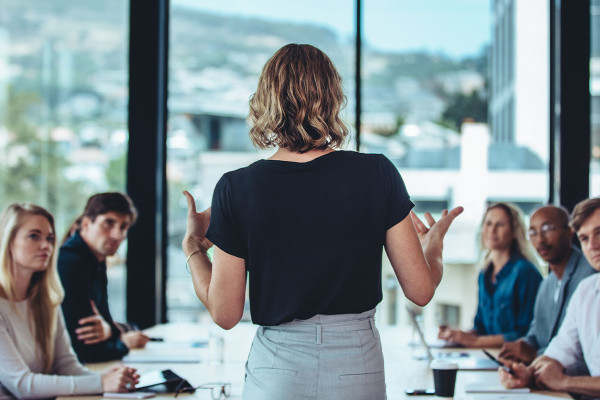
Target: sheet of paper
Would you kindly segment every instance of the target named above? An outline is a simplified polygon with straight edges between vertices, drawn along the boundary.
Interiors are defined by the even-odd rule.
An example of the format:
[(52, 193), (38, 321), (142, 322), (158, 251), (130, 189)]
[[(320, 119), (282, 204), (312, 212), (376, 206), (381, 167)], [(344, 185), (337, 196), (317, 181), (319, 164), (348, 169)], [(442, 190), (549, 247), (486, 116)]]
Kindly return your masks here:
[(196, 354), (174, 354), (158, 353), (148, 352), (150, 353), (143, 352), (137, 353), (133, 352), (123, 357), (123, 363), (198, 363), (202, 362), (202, 357)]
[(465, 391), (469, 393), (516, 393), (526, 393), (530, 392), (530, 388), (522, 388), (508, 389), (500, 384), (493, 384), (481, 382), (476, 382), (465, 385)]
[(557, 400), (557, 398), (552, 396), (548, 396), (539, 394), (529, 393), (518, 393), (507, 392), (503, 393), (478, 393), (473, 395), (472, 399), (475, 400)]

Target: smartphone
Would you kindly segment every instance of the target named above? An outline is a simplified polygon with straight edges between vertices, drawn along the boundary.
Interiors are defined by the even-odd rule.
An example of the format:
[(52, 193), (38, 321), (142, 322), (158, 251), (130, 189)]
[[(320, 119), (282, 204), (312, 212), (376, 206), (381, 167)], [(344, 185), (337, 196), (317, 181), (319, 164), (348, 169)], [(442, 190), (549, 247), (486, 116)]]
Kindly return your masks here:
[(406, 395), (435, 395), (435, 390), (433, 389), (406, 389), (405, 392)]
[(505, 371), (509, 373), (514, 376), (516, 376), (516, 373), (509, 367), (500, 362), (499, 360), (487, 351), (484, 349), (482, 349), (482, 350), (486, 356), (496, 363)]

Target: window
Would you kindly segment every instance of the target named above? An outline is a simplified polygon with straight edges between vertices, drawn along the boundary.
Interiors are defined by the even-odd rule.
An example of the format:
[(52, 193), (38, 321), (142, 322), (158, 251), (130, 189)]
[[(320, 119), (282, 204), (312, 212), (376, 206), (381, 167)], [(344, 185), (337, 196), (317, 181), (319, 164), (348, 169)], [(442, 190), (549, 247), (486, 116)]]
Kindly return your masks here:
[[(478, 254), (474, 234), (486, 203), (499, 199), (515, 202), (529, 209), (547, 200), (548, 130), (548, 5), (545, 0), (459, 1), (431, 0), (426, 10), (419, 2), (375, 0), (363, 3), (362, 94), (361, 152), (383, 152), (398, 166), (418, 207), (417, 211), (438, 213), (446, 206), (461, 204), (473, 211), (460, 217), (466, 225), (453, 228), (446, 260), (452, 260), (451, 268), (471, 275)], [(82, 209), (86, 197), (98, 191), (125, 189), (128, 86), (127, 67), (128, 1), (118, 0), (82, 4), (62, 1), (6, 0), (0, 10), (0, 207), (15, 201), (35, 201), (55, 214), (59, 237)], [(196, 319), (203, 311), (192, 290), (180, 246), (185, 224), (185, 202), (180, 191), (187, 188), (195, 195), (199, 209), (208, 207), (214, 185), (224, 171), (240, 167), (268, 154), (254, 151), (247, 138), (246, 118), (248, 97), (253, 93), (262, 66), (278, 47), (289, 42), (315, 43), (330, 55), (344, 77), (348, 104), (345, 117), (352, 128), (355, 120), (355, 1), (345, 0), (283, 4), (273, 0), (216, 2), (172, 0), (170, 13), (168, 157), (168, 319)], [(592, 139), (591, 196), (600, 196), (600, 123), (599, 0), (590, 0), (591, 29), (590, 80)], [(122, 245), (120, 267), (110, 268), (114, 318), (121, 319), (125, 309), (123, 262), (126, 249)], [(463, 308), (460, 318), (471, 315)]]
[(353, 1), (339, 0), (328, 2), (309, 1), (298, 3), (284, 3), (268, 0), (249, 2), (201, 2), (176, 0), (171, 3), (169, 71), (169, 114), (167, 148), (167, 174), (169, 197), (167, 315), (168, 321), (193, 320), (203, 317), (203, 307), (194, 293), (190, 278), (184, 267), (185, 258), (180, 246), (185, 231), (186, 203), (181, 190), (189, 190), (195, 198), (198, 211), (210, 206), (213, 189), (223, 173), (247, 165), (260, 158), (268, 157), (269, 152), (258, 152), (251, 144), (246, 123), (249, 98), (255, 90), (261, 70), (268, 59), (277, 49), (288, 43), (309, 43), (318, 47), (328, 54), (343, 76), (348, 102), (345, 121), (353, 125), (355, 55)]
[[(0, 13), (0, 207), (19, 201), (33, 202), (46, 208), (55, 216), (58, 241), (84, 207), (88, 197), (96, 192), (125, 189), (126, 154), (128, 137), (127, 126), (128, 81), (127, 74), (128, 3), (124, 0), (89, 2), (11, 0), (3, 2)], [(125, 313), (124, 256), (126, 252), (124, 245), (109, 267), (109, 286), (113, 317), (123, 320)]]
[(590, 197), (596, 197), (600, 196), (600, 0), (590, 0), (590, 7), (591, 27), (590, 36), (591, 43), (590, 64), (590, 79), (591, 113), (590, 119), (591, 125), (591, 154), (590, 177)]
[[(526, 213), (548, 200), (548, 85), (548, 3), (544, 0), (522, 2), (514, 0), (486, 2), (476, 1), (449, 2), (442, 0), (425, 2), (376, 0), (365, 2), (362, 81), (363, 105), (361, 140), (361, 151), (385, 153), (398, 168), (416, 205), (415, 212), (439, 215), (444, 208), (462, 205), (466, 210), (448, 234), (445, 249), (446, 272), (434, 300), (441, 307), (450, 303), (459, 307), (451, 312), (454, 322), (465, 328), (471, 326), (477, 300), (476, 290), (480, 251), (478, 241), (479, 225), (487, 204), (499, 199), (515, 203)], [(434, 305), (424, 316), (428, 326), (435, 326)], [(401, 292), (397, 290), (399, 303), (405, 301)], [(394, 307), (399, 313), (405, 307)]]

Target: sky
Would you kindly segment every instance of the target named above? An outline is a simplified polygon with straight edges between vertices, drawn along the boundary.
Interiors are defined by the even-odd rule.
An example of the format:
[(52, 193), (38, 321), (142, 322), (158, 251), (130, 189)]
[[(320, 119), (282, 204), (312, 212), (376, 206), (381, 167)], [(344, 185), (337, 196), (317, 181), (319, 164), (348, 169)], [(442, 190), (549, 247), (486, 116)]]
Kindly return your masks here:
[[(441, 51), (452, 57), (461, 57), (479, 54), (483, 48), (490, 40), (490, 0), (363, 0), (363, 40), (378, 49), (388, 51), (401, 51), (424, 50), (436, 52)], [(297, 1), (273, 0), (229, 0), (221, 2), (212, 0), (172, 0), (174, 4), (183, 5), (220, 14), (265, 18), (280, 21), (285, 20), (298, 23), (308, 22), (329, 27), (339, 33), (342, 38), (354, 36), (354, 0), (309, 0)]]

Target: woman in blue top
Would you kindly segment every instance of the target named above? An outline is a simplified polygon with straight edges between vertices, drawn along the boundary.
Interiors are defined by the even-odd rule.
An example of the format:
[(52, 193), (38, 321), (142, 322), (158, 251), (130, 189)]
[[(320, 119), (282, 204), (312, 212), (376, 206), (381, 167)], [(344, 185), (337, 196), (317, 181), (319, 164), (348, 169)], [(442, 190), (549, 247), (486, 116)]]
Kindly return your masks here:
[(530, 245), (525, 236), (526, 231), (522, 216), (518, 208), (510, 203), (497, 203), (488, 207), (481, 226), (481, 245), (485, 252), (483, 260), (484, 268), (479, 276), (479, 301), (473, 329), (467, 332), (441, 326), (439, 337), (468, 347), (499, 347), (506, 341), (513, 341), (526, 334), (532, 319), (535, 299), (542, 278), (535, 265), (536, 261)]
[[(419, 305), (428, 304), (442, 276), (442, 240), (451, 222), (463, 209), (459, 208), (444, 213), (437, 223), (427, 214), (428, 228), (416, 218), (410, 219), (412, 204), (398, 170), (382, 155), (336, 150), (344, 143), (349, 131), (338, 115), (345, 101), (340, 76), (328, 57), (314, 46), (290, 44), (279, 50), (265, 65), (256, 92), (250, 100), (251, 139), (258, 148), (279, 147), (272, 157), (224, 174), (215, 188), (211, 209), (201, 213), (196, 212), (193, 198), (185, 191), (188, 202), (188, 223), (183, 249), (188, 260), (196, 293), (219, 326), (229, 330), (241, 320), (248, 275), (251, 318), (259, 326), (246, 365), (246, 378), (243, 399), (382, 399), (386, 397), (381, 344), (373, 321), (375, 307), (381, 300), (381, 265), (384, 246), (405, 295)], [(212, 262), (205, 253), (212, 243), (216, 244)]]

